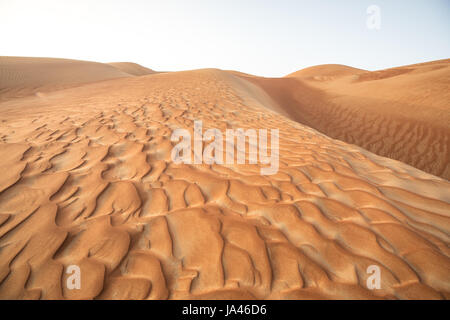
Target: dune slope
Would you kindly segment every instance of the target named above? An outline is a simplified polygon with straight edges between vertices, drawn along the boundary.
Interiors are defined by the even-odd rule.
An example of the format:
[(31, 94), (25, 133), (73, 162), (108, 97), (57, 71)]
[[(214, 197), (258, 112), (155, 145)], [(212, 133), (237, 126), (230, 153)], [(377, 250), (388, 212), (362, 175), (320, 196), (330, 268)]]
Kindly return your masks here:
[(314, 66), (299, 70), (288, 75), (285, 77), (291, 77), (304, 79), (315, 80), (330, 80), (347, 76), (357, 75), (363, 73), (367, 73), (367, 70), (360, 69), (338, 64), (326, 64), (322, 65)]
[[(419, 298), (450, 299), (450, 183), (397, 161), (377, 156), (358, 147), (331, 138), (272, 111), (271, 101), (230, 73), (214, 70), (199, 70), (111, 80), (50, 93), (47, 98), (29, 97), (0, 103), (0, 165), (5, 173), (0, 178), (0, 299), (174, 299), (231, 298), (240, 299)], [(193, 120), (202, 120), (204, 129), (249, 128), (280, 128), (280, 160), (278, 174), (261, 177), (259, 164), (199, 165), (176, 164), (171, 161), (171, 134), (178, 127), (193, 131)], [(66, 285), (68, 266), (80, 266), (82, 288), (69, 290)], [(381, 289), (367, 289), (368, 268), (373, 264), (381, 269)]]
[(141, 76), (145, 75), (154, 74), (158, 72), (135, 63), (127, 62), (115, 62), (113, 63), (108, 63), (108, 65), (110, 65), (123, 72), (136, 76)]
[(404, 162), (425, 171), (450, 180), (450, 60), (441, 60), (432, 62), (372, 72), (336, 65), (327, 65), (308, 68), (283, 78), (272, 79), (249, 76), (240, 76), (263, 88), (279, 106), (290, 118), (318, 130), (331, 137), (360, 146), (374, 153)]
[(47, 92), (70, 87), (86, 83), (122, 77), (128, 77), (132, 75), (113, 66), (101, 63), (66, 59), (48, 58), (14, 57), (0, 57), (0, 101), (3, 101), (14, 98), (18, 98), (34, 94), (43, 95)]

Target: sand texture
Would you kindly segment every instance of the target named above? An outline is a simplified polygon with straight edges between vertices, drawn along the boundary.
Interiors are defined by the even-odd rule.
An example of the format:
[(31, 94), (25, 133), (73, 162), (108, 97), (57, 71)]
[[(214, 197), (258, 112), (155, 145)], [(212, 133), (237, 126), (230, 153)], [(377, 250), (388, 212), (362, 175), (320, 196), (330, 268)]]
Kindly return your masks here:
[[(324, 81), (343, 81), (338, 86), (290, 77), (279, 81), (308, 92), (299, 105), (305, 110), (307, 101), (323, 111), (321, 116), (313, 107), (305, 115), (306, 122), (317, 129), (381, 154), (390, 139), (400, 139), (389, 151), (403, 161), (402, 154), (418, 160), (412, 164), (437, 174), (432, 175), (401, 162), (376, 155), (352, 144), (336, 140), (278, 113), (284, 110), (267, 84), (279, 86), (274, 80), (249, 81), (234, 73), (212, 69), (124, 77), (0, 102), (0, 299), (404, 299), (450, 299), (450, 182), (435, 175), (448, 176), (448, 102), (448, 92), (430, 93), (422, 102), (435, 101), (427, 107), (443, 111), (433, 127), (433, 113), (425, 109), (422, 116), (407, 114), (405, 122), (393, 116), (403, 105), (401, 88), (417, 83), (417, 90), (427, 90), (428, 81), (420, 87), (416, 78), (448, 78), (448, 62), (414, 67), (406, 73), (391, 77), (362, 73), (348, 82), (347, 75)], [(251, 128), (278, 128), (280, 132), (280, 160), (278, 174), (260, 176), (260, 164), (174, 164), (170, 156), (174, 143), (169, 140), (176, 127), (193, 130), (193, 120), (202, 120), (204, 129)], [(398, 97), (396, 107), (382, 104), (376, 112), (369, 108), (376, 91), (390, 85), (398, 85), (391, 99)], [(70, 290), (65, 285), (68, 265), (78, 265), (81, 270), (81, 289)], [(381, 270), (381, 289), (369, 290), (366, 285), (369, 265), (377, 265)], [(327, 98), (343, 107), (331, 111)], [(366, 144), (357, 142), (360, 136), (366, 136)], [(419, 108), (417, 96), (410, 106)], [(344, 95), (346, 89), (354, 93), (350, 98)], [(315, 94), (324, 102), (316, 105)]]
[(340, 65), (326, 65), (307, 68), (291, 74), (284, 78), (264, 78), (245, 75), (240, 76), (258, 85), (268, 93), (288, 117), (317, 130), (333, 138), (360, 146), (379, 155), (399, 160), (422, 170), (450, 180), (450, 59), (371, 72)]

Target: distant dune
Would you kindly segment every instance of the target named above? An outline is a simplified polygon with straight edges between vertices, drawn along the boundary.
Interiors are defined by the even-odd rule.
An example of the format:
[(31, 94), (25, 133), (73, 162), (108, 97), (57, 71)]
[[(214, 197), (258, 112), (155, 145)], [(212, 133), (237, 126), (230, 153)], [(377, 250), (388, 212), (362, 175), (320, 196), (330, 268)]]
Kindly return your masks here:
[(360, 146), (377, 154), (399, 160), (435, 175), (450, 179), (450, 114), (449, 110), (450, 92), (450, 59), (371, 72), (339, 65), (326, 65), (308, 68), (291, 74), (284, 78), (265, 78), (241, 75), (241, 77), (263, 88), (290, 118), (320, 131), (328, 136)]
[(94, 62), (64, 59), (50, 58), (8, 57), (0, 57), (0, 101), (36, 94), (43, 96), (47, 92), (102, 80), (146, 74), (154, 73), (154, 71), (132, 63), (121, 63), (107, 64)]
[(116, 62), (114, 63), (107, 63), (110, 65), (114, 67), (123, 72), (136, 76), (140, 76), (152, 74), (158, 73), (157, 72), (148, 68), (142, 66), (138, 64), (129, 62)]
[[(213, 69), (163, 73), (146, 76), (128, 76), (109, 65), (65, 62), (36, 65), (34, 59), (28, 67), (23, 64), (2, 77), (30, 92), (44, 85), (58, 86), (67, 81), (83, 82), (74, 75), (81, 71), (83, 81), (98, 77), (99, 81), (48, 92), (0, 102), (0, 278), (0, 299), (450, 299), (450, 182), (399, 161), (376, 155), (358, 146), (334, 139), (314, 129), (381, 151), (392, 150), (392, 155), (406, 155), (407, 160), (446, 175), (444, 160), (448, 151), (448, 89), (448, 61), (410, 67), (408, 72), (359, 73), (326, 80), (317, 77), (307, 81), (294, 77), (268, 79)], [(184, 129), (193, 136), (194, 120), (202, 120), (203, 129), (279, 129), (279, 171), (272, 175), (260, 175), (263, 164), (237, 164), (235, 152), (232, 164), (189, 164), (172, 162), (171, 153), (176, 142), (171, 140), (174, 130)], [(80, 269), (80, 288), (69, 287), (73, 273), (68, 267)], [(372, 270), (379, 270), (379, 289), (370, 288), (375, 275)], [(104, 80), (106, 74), (117, 79)], [(67, 77), (59, 80), (64, 69)]]
[(355, 75), (367, 72), (366, 70), (351, 67), (343, 65), (335, 64), (323, 64), (325, 65), (312, 66), (287, 75), (286, 77), (293, 77), (302, 79), (317, 80), (329, 80), (342, 77), (344, 76)]

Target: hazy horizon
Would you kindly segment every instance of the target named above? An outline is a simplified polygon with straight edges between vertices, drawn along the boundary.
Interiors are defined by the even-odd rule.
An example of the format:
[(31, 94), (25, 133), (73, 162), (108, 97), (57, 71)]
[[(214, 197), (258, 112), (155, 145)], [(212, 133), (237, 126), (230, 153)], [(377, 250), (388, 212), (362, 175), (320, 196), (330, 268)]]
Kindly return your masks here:
[[(105, 62), (134, 62), (155, 70), (170, 71), (210, 68), (233, 70), (264, 76), (282, 76), (306, 67), (321, 64), (342, 64), (369, 70), (375, 70), (441, 59), (450, 58), (450, 3), (446, 1), (344, 1), (337, 3), (333, 1), (312, 2), (308, 1), (230, 1), (226, 3), (169, 1), (162, 3), (155, 1), (98, 1), (91, 3), (84, 1), (18, 1), (0, 0), (0, 28), (2, 32), (0, 55), (7, 56), (50, 57)], [(379, 29), (370, 29), (366, 24), (368, 17), (367, 8), (375, 4), (380, 10)]]

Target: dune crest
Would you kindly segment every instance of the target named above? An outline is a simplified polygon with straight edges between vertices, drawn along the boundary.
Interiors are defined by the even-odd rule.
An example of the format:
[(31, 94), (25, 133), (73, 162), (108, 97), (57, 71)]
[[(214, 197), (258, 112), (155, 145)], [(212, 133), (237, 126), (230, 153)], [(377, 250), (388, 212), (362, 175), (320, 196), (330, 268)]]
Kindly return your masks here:
[(140, 76), (158, 73), (158, 72), (135, 63), (127, 62), (116, 62), (112, 63), (108, 63), (108, 65), (110, 65), (114, 67), (123, 72), (136, 76)]
[(45, 98), (48, 92), (82, 85), (88, 83), (90, 83), (117, 78), (152, 74), (156, 71), (131, 63), (117, 63), (107, 64), (95, 62), (77, 60), (53, 58), (11, 57), (0, 57), (0, 102), (3, 101), (20, 98), (32, 95)]
[(296, 78), (312, 80), (330, 80), (346, 76), (359, 75), (357, 74), (367, 73), (368, 71), (343, 65), (337, 64), (325, 64), (323, 65), (313, 66), (291, 73), (285, 77), (292, 78)]
[(313, 128), (333, 138), (360, 146), (379, 155), (402, 161), (415, 167), (448, 180), (450, 179), (450, 114), (449, 110), (450, 92), (450, 59), (371, 72), (339, 65), (324, 65), (303, 69), (284, 78), (266, 78), (242, 75), (238, 76), (259, 86), (271, 97), (283, 114), (294, 120)]
[[(207, 69), (110, 80), (49, 93), (45, 99), (31, 97), (0, 102), (0, 164), (6, 173), (0, 177), (0, 299), (318, 299), (351, 298), (356, 299), (409, 298), (450, 299), (450, 191), (450, 182), (397, 161), (377, 156), (359, 147), (336, 140), (278, 114), (266, 92), (228, 72)], [(260, 165), (198, 165), (174, 164), (169, 157), (172, 149), (171, 134), (177, 127), (192, 131), (194, 120), (202, 120), (204, 128), (280, 128), (280, 160), (278, 173), (270, 176), (260, 176)], [(81, 272), (81, 288), (74, 290), (66, 288), (67, 267), (77, 265)], [(374, 265), (381, 269), (381, 289), (367, 289), (368, 268)], [(298, 80), (285, 78), (287, 84)]]

